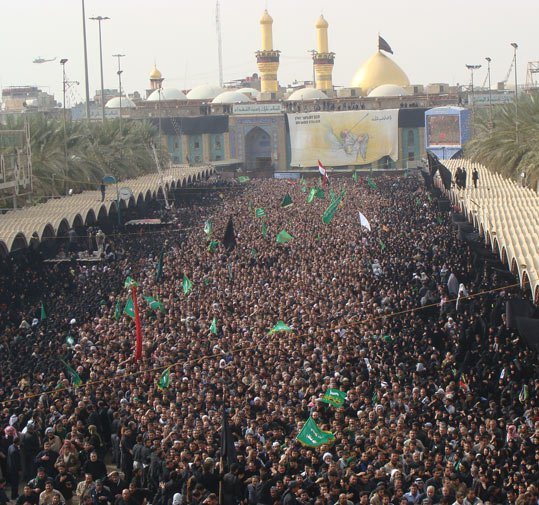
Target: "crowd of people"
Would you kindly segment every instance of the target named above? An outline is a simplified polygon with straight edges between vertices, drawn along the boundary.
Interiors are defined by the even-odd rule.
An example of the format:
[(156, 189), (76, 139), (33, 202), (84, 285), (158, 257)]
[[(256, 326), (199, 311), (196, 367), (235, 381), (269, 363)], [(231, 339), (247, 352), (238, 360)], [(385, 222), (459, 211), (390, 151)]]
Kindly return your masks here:
[[(471, 250), (459, 240), (447, 213), (442, 213), (415, 178), (381, 177), (368, 185), (364, 179), (333, 178), (323, 197), (307, 203), (308, 189), (318, 181), (252, 180), (242, 185), (220, 185), (213, 179), (200, 186), (200, 197), (173, 211), (173, 224), (164, 230), (106, 234), (123, 253), (114, 262), (106, 261), (88, 266), (43, 264), (35, 251), (2, 263), (0, 330), (0, 504), (38, 505), (239, 505), (531, 505), (538, 502), (539, 422), (537, 356), (504, 321), (504, 301), (522, 295), (516, 286), (474, 261)], [(129, 299), (123, 283), (127, 275), (138, 282), (143, 338), (142, 360), (135, 361), (133, 318), (117, 312)], [(324, 431), (333, 433), (334, 442), (317, 447), (301, 445), (296, 437), (309, 417)], [(330, 223), (322, 223), (321, 214), (341, 189), (347, 192)], [(223, 460), (222, 426), (225, 410), (235, 450)], [(329, 387), (347, 393), (340, 408), (321, 401)], [(230, 216), (234, 223), (236, 246), (227, 252), (221, 242)], [(152, 310), (143, 296), (160, 301), (164, 310)], [(281, 229), (293, 237), (286, 244), (275, 241)], [(281, 320), (291, 331), (269, 332)], [(371, 231), (360, 225), (359, 211), (370, 221)], [(281, 208), (281, 200), (288, 192), (294, 204)], [(162, 251), (164, 260), (162, 276), (155, 276)], [(42, 301), (47, 317), (39, 317)]]

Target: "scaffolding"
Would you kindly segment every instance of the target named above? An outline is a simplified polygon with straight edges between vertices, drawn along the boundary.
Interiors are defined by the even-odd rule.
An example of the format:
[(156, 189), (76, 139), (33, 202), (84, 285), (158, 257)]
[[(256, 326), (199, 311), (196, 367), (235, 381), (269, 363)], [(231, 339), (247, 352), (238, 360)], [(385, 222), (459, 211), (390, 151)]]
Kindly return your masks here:
[(528, 62), (527, 70), (526, 83), (526, 89), (530, 90), (539, 88), (539, 82), (538, 78), (539, 70), (539, 61), (534, 61), (532, 62)]

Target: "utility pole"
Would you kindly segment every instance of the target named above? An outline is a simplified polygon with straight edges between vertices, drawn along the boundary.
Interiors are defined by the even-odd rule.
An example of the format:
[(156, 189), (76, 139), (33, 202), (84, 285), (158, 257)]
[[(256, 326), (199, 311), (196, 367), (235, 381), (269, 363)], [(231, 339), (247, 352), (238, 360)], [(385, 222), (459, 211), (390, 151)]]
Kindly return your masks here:
[(67, 82), (65, 69), (65, 65), (68, 61), (68, 59), (64, 58), (59, 61), (62, 66), (63, 76), (63, 104), (62, 102), (63, 110), (63, 125), (64, 147), (64, 170), (63, 193), (66, 193), (67, 183), (68, 168), (67, 145), (66, 120), (66, 92)]
[(219, 85), (222, 89), (223, 85), (223, 65), (222, 48), (221, 27), (220, 8), (220, 4), (219, 0), (216, 0), (216, 27), (217, 35), (218, 51), (219, 81)]
[(82, 0), (82, 7), (83, 29), (83, 36), (84, 56), (85, 78), (85, 84), (86, 106), (86, 117), (87, 121), (90, 121), (90, 103), (89, 84), (88, 69), (87, 46), (86, 28), (85, 7), (85, 2), (86, 1)]
[(99, 29), (99, 38), (100, 60), (101, 82), (101, 99), (102, 117), (102, 121), (105, 122), (105, 114), (104, 91), (104, 84), (103, 69), (102, 46), (102, 41), (101, 22), (110, 19), (109, 17), (96, 16), (98, 17), (92, 17), (89, 19), (98, 21)]
[(492, 61), (490, 57), (486, 57), (485, 59), (487, 62), (488, 67), (487, 68), (488, 83), (489, 103), (489, 114), (490, 122), (489, 129), (492, 130), (493, 126), (493, 114), (492, 109), (491, 76), (491, 70), (490, 66), (491, 62)]
[(122, 91), (121, 76), (122, 72), (121, 67), (121, 58), (126, 56), (123, 54), (114, 54), (113, 57), (117, 58), (118, 64), (118, 68), (117, 73), (118, 77), (119, 93), (120, 104), (119, 111), (119, 123), (120, 139), (121, 141), (123, 137), (122, 128)]
[(481, 65), (472, 65), (466, 64), (466, 68), (470, 70), (471, 74), (471, 84), (472, 106), (472, 111), (473, 121), (472, 123), (473, 133), (475, 133), (475, 104), (474, 83), (474, 70), (477, 70), (481, 68)]
[(515, 88), (515, 126), (516, 142), (518, 146), (519, 140), (519, 129), (518, 106), (518, 92), (517, 69), (517, 54), (518, 44), (513, 42), (511, 45), (514, 50), (514, 66)]

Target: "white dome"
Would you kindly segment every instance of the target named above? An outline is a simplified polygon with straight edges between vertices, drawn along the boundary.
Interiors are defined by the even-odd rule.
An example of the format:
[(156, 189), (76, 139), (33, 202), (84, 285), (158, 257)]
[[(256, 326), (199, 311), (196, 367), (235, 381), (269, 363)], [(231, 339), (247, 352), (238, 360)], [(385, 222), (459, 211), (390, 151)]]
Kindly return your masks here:
[(314, 100), (319, 99), (328, 99), (327, 95), (322, 91), (315, 88), (302, 88), (293, 92), (287, 99), (289, 101)]
[(260, 97), (260, 91), (254, 88), (246, 87), (239, 89), (238, 92), (248, 95), (250, 98), (257, 99)]
[(186, 97), (190, 100), (212, 100), (224, 91), (223, 89), (218, 86), (208, 85), (201, 85), (192, 89), (187, 93)]
[(241, 92), (237, 91), (227, 91), (220, 94), (212, 100), (212, 103), (217, 104), (231, 104), (238, 103), (251, 102), (251, 99), (245, 94)]
[(187, 100), (186, 96), (183, 92), (178, 89), (174, 88), (163, 88), (161, 89), (157, 89), (148, 96), (147, 101), (162, 101), (183, 100)]
[(105, 104), (105, 108), (120, 108), (120, 106), (123, 108), (136, 108), (136, 106), (134, 102), (130, 99), (126, 97), (115, 97), (111, 99)]
[(368, 95), (368, 97), (394, 97), (407, 96), (408, 94), (405, 89), (400, 86), (392, 84), (383, 84), (373, 89)]

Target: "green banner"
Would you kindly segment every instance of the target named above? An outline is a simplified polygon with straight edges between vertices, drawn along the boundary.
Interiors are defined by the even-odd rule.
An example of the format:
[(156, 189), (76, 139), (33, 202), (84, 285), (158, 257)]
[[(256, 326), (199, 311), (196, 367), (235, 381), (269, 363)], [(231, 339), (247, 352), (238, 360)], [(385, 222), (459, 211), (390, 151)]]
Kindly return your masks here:
[(322, 401), (331, 405), (335, 407), (340, 407), (344, 404), (346, 397), (346, 393), (337, 389), (329, 388), (323, 396)]
[(297, 436), (297, 439), (302, 445), (310, 447), (320, 447), (321, 445), (332, 444), (335, 440), (334, 435), (330, 432), (322, 430), (318, 427), (315, 421), (310, 416)]

